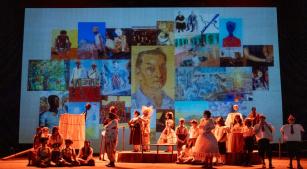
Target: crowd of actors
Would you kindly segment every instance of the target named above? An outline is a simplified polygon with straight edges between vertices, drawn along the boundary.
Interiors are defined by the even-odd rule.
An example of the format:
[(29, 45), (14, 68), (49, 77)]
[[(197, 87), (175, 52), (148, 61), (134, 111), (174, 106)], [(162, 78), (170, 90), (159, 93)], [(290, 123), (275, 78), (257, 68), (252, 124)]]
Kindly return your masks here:
[[(257, 113), (255, 106), (248, 116), (243, 120), (243, 116), (238, 110), (238, 105), (233, 105), (233, 111), (228, 114), (226, 120), (221, 117), (213, 119), (210, 111), (205, 110), (199, 122), (193, 118), (190, 122), (190, 127), (185, 126), (185, 119), (179, 118), (179, 125), (175, 128), (174, 116), (172, 112), (166, 112), (165, 127), (160, 136), (157, 143), (167, 145), (167, 152), (173, 151), (173, 145), (177, 146), (177, 163), (204, 163), (203, 168), (213, 168), (213, 158), (216, 157), (216, 164), (226, 164), (226, 153), (243, 154), (244, 159), (240, 165), (251, 166), (251, 157), (255, 145), (258, 145), (258, 151), (262, 164), (262, 168), (266, 168), (265, 157), (267, 157), (269, 162), (268, 168), (274, 168), (272, 162), (272, 147), (271, 143), (273, 140), (274, 127), (268, 122), (266, 122), (266, 117), (262, 114)], [(70, 139), (65, 139), (65, 146), (63, 146), (63, 139), (59, 132), (59, 128), (55, 126), (52, 130), (52, 134), (50, 136), (48, 127), (42, 127), (37, 129), (37, 133), (34, 139), (34, 145), (29, 157), (29, 165), (35, 165), (39, 167), (47, 167), (51, 165), (62, 166), (70, 166), (85, 165), (94, 166), (95, 162), (93, 158), (93, 149), (90, 145), (90, 142), (86, 140), (83, 147), (79, 149), (78, 156), (72, 147), (73, 141)], [(129, 121), (130, 131), (130, 144), (133, 144), (133, 152), (144, 151), (150, 151), (150, 118), (153, 111), (153, 107), (142, 106), (142, 114), (138, 111), (134, 111), (134, 117)], [(295, 156), (297, 161), (297, 168), (302, 169), (300, 162), (300, 145), (302, 138), (303, 128), (301, 124), (296, 124), (294, 116), (290, 115), (288, 119), (288, 124), (283, 125), (280, 130), (282, 137), (288, 148), (290, 161), (288, 168), (293, 169), (292, 161)], [(118, 141), (118, 124), (117, 107), (111, 106), (109, 112), (109, 116), (104, 121), (105, 135), (104, 133), (105, 140), (104, 149), (108, 156), (110, 163), (105, 166), (110, 167), (115, 167), (115, 162), (116, 148)]]
[[(243, 155), (243, 159), (237, 165), (251, 166), (252, 162), (252, 153), (256, 144), (258, 147), (258, 153), (262, 164), (262, 168), (266, 168), (265, 157), (268, 157), (269, 168), (274, 168), (272, 161), (272, 147), (271, 143), (273, 140), (274, 129), (273, 125), (266, 121), (266, 116), (257, 112), (254, 106), (249, 114), (244, 120), (242, 115), (238, 110), (238, 105), (234, 105), (231, 112), (228, 115), (225, 121), (222, 116), (215, 119), (211, 118), (211, 111), (205, 110), (202, 117), (199, 122), (194, 119), (190, 121), (190, 127), (185, 126), (185, 118), (179, 118), (179, 125), (175, 128), (174, 116), (172, 112), (166, 112), (165, 127), (160, 136), (157, 143), (169, 145), (166, 152), (172, 151), (173, 144), (177, 146), (177, 163), (204, 163), (203, 168), (213, 168), (213, 158), (216, 157), (216, 164), (222, 165), (226, 163), (226, 153), (231, 153), (234, 157), (237, 155)], [(134, 117), (130, 120), (129, 125), (131, 130), (130, 135), (130, 142), (133, 146), (133, 152), (139, 152), (142, 145), (143, 151), (150, 151), (150, 117), (152, 110), (150, 108), (142, 110), (143, 114), (142, 117), (138, 111), (134, 111)], [(282, 135), (283, 141), (286, 143), (289, 153), (290, 162), (288, 168), (293, 169), (292, 159), (295, 157), (297, 161), (297, 168), (302, 169), (300, 162), (300, 154), (299, 149), (302, 138), (303, 128), (301, 124), (295, 124), (295, 118), (291, 114), (288, 119), (288, 124), (283, 125), (280, 130)]]

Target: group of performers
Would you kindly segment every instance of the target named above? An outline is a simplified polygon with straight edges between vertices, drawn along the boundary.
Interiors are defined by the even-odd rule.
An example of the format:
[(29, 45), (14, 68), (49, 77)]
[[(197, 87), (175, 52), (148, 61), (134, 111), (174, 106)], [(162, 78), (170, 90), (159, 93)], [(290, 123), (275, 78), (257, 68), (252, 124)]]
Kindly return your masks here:
[[(262, 168), (266, 168), (265, 159), (265, 154), (268, 158), (269, 162), (269, 168), (274, 168), (272, 162), (272, 153), (271, 142), (273, 138), (274, 127), (270, 123), (266, 122), (266, 117), (256, 112), (256, 108), (254, 106), (251, 112), (243, 121), (243, 116), (238, 110), (238, 105), (233, 105), (233, 111), (228, 114), (226, 120), (221, 117), (213, 119), (210, 111), (205, 110), (199, 122), (193, 118), (190, 122), (190, 127), (185, 126), (185, 118), (179, 118), (179, 124), (175, 129), (174, 115), (171, 111), (166, 113), (165, 127), (160, 136), (157, 143), (168, 145), (167, 152), (172, 151), (173, 145), (177, 145), (177, 163), (204, 163), (203, 168), (213, 168), (213, 156), (217, 159), (217, 164), (226, 164), (226, 153), (243, 154), (244, 159), (239, 165), (251, 166), (251, 157), (254, 147), (257, 142), (259, 156), (262, 163)], [(86, 140), (83, 147), (79, 149), (78, 156), (71, 146), (74, 142), (70, 139), (65, 139), (65, 146), (63, 146), (63, 139), (59, 132), (59, 127), (54, 127), (50, 136), (48, 127), (42, 127), (37, 129), (37, 133), (34, 139), (33, 151), (29, 155), (29, 165), (35, 165), (39, 167), (47, 167), (51, 165), (60, 166), (70, 166), (85, 165), (94, 166), (95, 162), (93, 158), (93, 149), (90, 144), (90, 142)], [(134, 111), (134, 117), (129, 121), (130, 131), (130, 144), (133, 144), (133, 152), (144, 151), (150, 151), (150, 118), (153, 111), (152, 107), (142, 106), (142, 114), (138, 111)], [(288, 124), (283, 125), (280, 131), (289, 151), (290, 162), (288, 168), (293, 169), (292, 159), (295, 157), (297, 161), (297, 168), (302, 169), (300, 162), (300, 153), (299, 149), (302, 138), (303, 128), (300, 124), (295, 124), (295, 118), (291, 114), (288, 119)], [(115, 162), (116, 148), (118, 141), (118, 123), (117, 108), (113, 106), (110, 109), (108, 118), (104, 120), (105, 136), (105, 141), (104, 148), (110, 162), (106, 167), (115, 167)]]
[[(225, 121), (222, 116), (215, 119), (211, 118), (211, 111), (205, 110), (202, 117), (199, 122), (194, 119), (190, 121), (190, 128), (186, 127), (184, 118), (179, 118), (179, 124), (174, 131), (174, 117), (172, 112), (166, 112), (165, 128), (162, 132), (157, 142), (159, 144), (169, 144), (167, 152), (172, 151), (172, 145), (177, 144), (177, 163), (197, 163), (202, 162), (205, 168), (213, 168), (213, 157), (216, 157), (216, 164), (222, 165), (226, 163), (226, 153), (231, 153), (234, 157), (243, 155), (243, 160), (237, 162), (238, 165), (250, 166), (252, 164), (251, 159), (255, 145), (258, 145), (258, 151), (262, 164), (262, 168), (266, 168), (265, 159), (265, 155), (268, 159), (269, 163), (268, 167), (273, 169), (272, 158), (272, 150), (271, 143), (273, 140), (274, 127), (270, 123), (266, 122), (266, 117), (262, 114), (257, 113), (254, 106), (249, 114), (243, 121), (243, 116), (238, 110), (238, 105), (233, 105), (233, 111), (229, 113)], [(139, 111), (134, 111), (134, 117), (130, 120), (129, 125), (131, 130), (130, 137), (130, 144), (133, 144), (133, 152), (140, 151), (141, 144), (144, 151), (149, 151), (150, 140), (148, 136), (150, 132), (150, 120), (151, 108), (144, 110), (141, 117)], [(295, 157), (297, 161), (297, 168), (301, 169), (299, 147), (302, 137), (303, 127), (299, 124), (295, 124), (295, 119), (291, 114), (288, 119), (288, 124), (283, 125), (280, 130), (282, 135), (283, 140), (287, 145), (289, 152), (290, 162), (288, 168), (293, 168), (292, 160)]]
[[(90, 141), (86, 140), (84, 142), (84, 146), (78, 150), (80, 151), (77, 156), (75, 149), (72, 147), (73, 141), (70, 139), (65, 139), (65, 141), (59, 132), (59, 128), (57, 126), (52, 128), (52, 133), (50, 136), (48, 127), (39, 127), (34, 138), (33, 150), (29, 152), (28, 161), (28, 166), (32, 165), (40, 167), (57, 166), (76, 166), (83, 165), (94, 166), (95, 162), (93, 158), (93, 149), (90, 144)], [(65, 143), (65, 146), (62, 144)]]

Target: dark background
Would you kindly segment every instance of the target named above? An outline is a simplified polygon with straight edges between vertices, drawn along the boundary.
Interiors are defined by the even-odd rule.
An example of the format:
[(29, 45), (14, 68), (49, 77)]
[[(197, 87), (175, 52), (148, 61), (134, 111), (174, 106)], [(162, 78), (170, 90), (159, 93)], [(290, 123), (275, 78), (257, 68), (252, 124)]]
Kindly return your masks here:
[[(18, 141), (19, 127), (19, 102), (20, 92), (21, 70), (24, 15), (24, 8), (29, 7), (91, 7), (151, 7), (174, 6), (179, 7), (183, 6), (200, 7), (262, 7), (266, 6), (271, 7), (277, 7), (279, 44), (279, 51), (281, 71), (281, 81), (282, 91), (283, 111), (284, 123), (289, 113), (295, 114), (298, 123), (302, 123), (307, 131), (307, 49), (306, 45), (307, 21), (307, 0), (294, 0), (290, 1), (282, 0), (278, 1), (268, 0), (196, 0), (165, 0), (161, 1), (155, 0), (95, 0), (6, 0), (0, 2), (1, 6), (0, 13), (0, 83), (0, 116), (0, 155), (1, 157), (23, 150), (31, 145), (19, 145)], [(306, 140), (307, 136), (305, 131), (304, 138)], [(264, 113), (269, 114), (269, 112)]]

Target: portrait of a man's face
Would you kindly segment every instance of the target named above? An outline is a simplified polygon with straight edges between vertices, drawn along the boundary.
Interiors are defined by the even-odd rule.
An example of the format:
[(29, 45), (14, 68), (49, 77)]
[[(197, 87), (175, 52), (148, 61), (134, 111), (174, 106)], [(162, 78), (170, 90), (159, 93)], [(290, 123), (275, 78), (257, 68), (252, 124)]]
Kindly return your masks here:
[(174, 59), (173, 61), (174, 53), (174, 48), (169, 46), (134, 46), (132, 49), (132, 108), (139, 108), (142, 106), (152, 106), (155, 108), (168, 109), (172, 109), (174, 105), (174, 100), (173, 102), (174, 94)]
[(142, 57), (142, 62), (136, 69), (137, 78), (139, 79), (141, 88), (150, 88), (159, 90), (160, 89), (165, 85), (167, 77), (166, 61), (166, 57), (160, 54), (156, 55), (152, 54), (144, 54)]

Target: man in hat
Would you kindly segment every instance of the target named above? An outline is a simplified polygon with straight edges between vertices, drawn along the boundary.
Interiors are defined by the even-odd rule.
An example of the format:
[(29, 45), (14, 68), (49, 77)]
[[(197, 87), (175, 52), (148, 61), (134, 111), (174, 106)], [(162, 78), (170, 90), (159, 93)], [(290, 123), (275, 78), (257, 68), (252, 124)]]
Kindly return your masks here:
[(116, 148), (118, 141), (118, 117), (116, 114), (117, 110), (116, 107), (112, 106), (111, 106), (109, 110), (110, 110), (109, 114), (109, 118), (108, 122), (105, 126), (105, 131), (106, 129), (105, 136), (105, 148), (108, 158), (110, 162), (105, 166), (110, 167), (115, 167), (115, 160)]
[(99, 81), (100, 83), (99, 76), (99, 71), (97, 70), (97, 66), (95, 62), (93, 62), (90, 69), (87, 73), (87, 77), (90, 79), (89, 84), (91, 86), (99, 86)]
[(75, 64), (77, 66), (73, 68), (71, 76), (71, 83), (73, 86), (74, 87), (80, 87), (81, 85), (81, 79), (84, 71), (82, 67), (81, 66), (80, 60), (77, 60)]
[(291, 114), (288, 118), (288, 124), (283, 125), (280, 130), (283, 140), (286, 144), (288, 149), (288, 152), (290, 160), (289, 167), (287, 168), (293, 169), (292, 160), (295, 155), (297, 162), (297, 169), (302, 169), (302, 167), (300, 163), (300, 149), (302, 138), (302, 134), (304, 131), (303, 127), (299, 124), (295, 124), (295, 117), (292, 115)]
[(260, 157), (262, 161), (262, 168), (266, 168), (265, 161), (265, 154), (266, 154), (269, 160), (269, 168), (274, 168), (272, 164), (272, 150), (270, 142), (273, 141), (273, 133), (274, 129), (272, 125), (266, 122), (266, 118), (264, 115), (260, 115), (259, 118), (259, 123), (254, 126), (254, 131), (258, 145), (258, 152)]
[(175, 131), (177, 138), (177, 153), (179, 157), (180, 153), (182, 150), (183, 145), (186, 145), (188, 140), (188, 130), (186, 126), (184, 125), (185, 121), (185, 119), (184, 118), (180, 118), (179, 121), (179, 125), (176, 129)]

